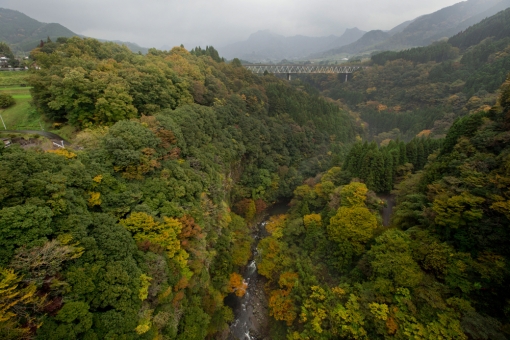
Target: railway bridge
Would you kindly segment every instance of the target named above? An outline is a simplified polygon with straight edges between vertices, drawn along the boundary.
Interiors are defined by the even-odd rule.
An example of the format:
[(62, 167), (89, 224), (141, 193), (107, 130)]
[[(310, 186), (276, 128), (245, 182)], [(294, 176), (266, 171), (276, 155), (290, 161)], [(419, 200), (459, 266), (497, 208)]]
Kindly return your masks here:
[(263, 64), (251, 64), (249, 65), (244, 65), (245, 68), (250, 71), (257, 74), (262, 74), (267, 71), (268, 73), (279, 74), (287, 74), (287, 79), (291, 81), (291, 74), (346, 74), (346, 82), (349, 76), (348, 75), (354, 72), (354, 71), (367, 68), (363, 66), (352, 66), (330, 65), (314, 65), (310, 64), (304, 65), (285, 65)]

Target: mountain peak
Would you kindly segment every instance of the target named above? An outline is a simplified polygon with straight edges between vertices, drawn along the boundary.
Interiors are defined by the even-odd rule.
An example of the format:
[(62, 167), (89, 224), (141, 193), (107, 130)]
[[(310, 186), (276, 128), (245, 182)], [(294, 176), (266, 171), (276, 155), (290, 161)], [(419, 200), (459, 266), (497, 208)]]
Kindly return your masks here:
[(18, 11), (2, 8), (0, 8), (0, 40), (9, 43), (14, 50), (30, 51), (39, 44), (40, 40), (44, 40), (48, 37), (55, 39), (59, 37), (69, 37), (77, 35), (60, 24), (54, 23), (49, 24), (40, 22)]
[(361, 32), (363, 31), (357, 28), (358, 27), (355, 27), (351, 28), (346, 28), (345, 33), (350, 32)]
[(248, 39), (254, 38), (265, 37), (285, 37), (276, 33), (275, 33), (268, 29), (264, 30), (260, 30), (256, 32), (251, 34)]
[[(330, 50), (314, 56), (323, 58), (339, 54), (350, 54), (369, 53), (374, 51), (391, 50), (398, 50), (421, 46), (425, 46), (435, 41), (441, 40), (446, 37), (450, 37), (487, 17), (489, 17), (510, 6), (510, 0), (468, 0), (441, 9), (435, 12), (421, 16), (412, 20), (404, 22), (390, 30), (386, 32), (379, 30), (370, 31), (357, 41), (340, 48), (333, 48)], [(351, 33), (354, 29), (347, 29), (343, 36)]]
[[(45, 40), (49, 37), (54, 41), (60, 37), (71, 37), (79, 35), (58, 23), (44, 23), (32, 18), (21, 12), (14, 10), (4, 8), (0, 8), (0, 40), (8, 43), (13, 51), (21, 51), (28, 52), (38, 46), (41, 40)], [(113, 41), (121, 45), (125, 45), (134, 52), (142, 51), (146, 53), (147, 49), (129, 42)]]

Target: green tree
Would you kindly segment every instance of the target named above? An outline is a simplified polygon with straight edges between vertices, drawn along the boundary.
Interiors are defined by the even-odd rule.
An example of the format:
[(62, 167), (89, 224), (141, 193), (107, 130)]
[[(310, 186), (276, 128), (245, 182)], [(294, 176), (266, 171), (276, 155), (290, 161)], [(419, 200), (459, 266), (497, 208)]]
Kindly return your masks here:
[(395, 287), (414, 287), (418, 285), (423, 278), (423, 274), (416, 262), (414, 261), (410, 245), (411, 241), (405, 233), (397, 230), (391, 230), (376, 238), (376, 244), (367, 252), (367, 256), (371, 264), (373, 271), (373, 280), (387, 279), (391, 281)]
[(11, 258), (14, 254), (15, 249), (22, 246), (26, 246), (30, 247), (36, 245), (46, 242), (46, 236), (50, 235), (53, 231), (51, 224), (53, 213), (48, 207), (40, 207), (28, 205), (20, 205), (12, 207), (6, 207), (0, 210), (0, 230), (2, 230), (2, 236), (0, 239), (1, 251), (0, 249), (1, 258), (0, 263), (5, 265)]
[(4, 42), (0, 42), (0, 54), (10, 59), (10, 60), (14, 60), (15, 58), (14, 54), (13, 54), (11, 49), (8, 44)]

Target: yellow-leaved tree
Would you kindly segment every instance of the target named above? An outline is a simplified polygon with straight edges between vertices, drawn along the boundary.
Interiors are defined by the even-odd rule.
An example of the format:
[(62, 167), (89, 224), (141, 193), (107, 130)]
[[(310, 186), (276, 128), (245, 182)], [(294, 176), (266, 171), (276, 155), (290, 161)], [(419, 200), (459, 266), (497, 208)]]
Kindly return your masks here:
[[(33, 283), (27, 286), (24, 286), (19, 276), (13, 270), (0, 267), (0, 338), (5, 339), (22, 339), (27, 337), (30, 332), (30, 327), (37, 326), (35, 320), (30, 317), (29, 310), (35, 310), (42, 308), (45, 298), (36, 294), (36, 287)], [(29, 327), (22, 327), (18, 322), (18, 317), (26, 319), (24, 323)]]
[(288, 216), (286, 215), (274, 215), (276, 216), (271, 216), (268, 222), (266, 223), (265, 227), (268, 232), (275, 238), (279, 238), (283, 236), (283, 230), (286, 220)]
[(181, 232), (182, 225), (179, 220), (173, 218), (163, 217), (163, 222), (158, 222), (151, 216), (143, 212), (133, 212), (127, 219), (121, 220), (121, 224), (129, 231), (131, 232), (135, 241), (148, 249), (160, 247), (165, 250), (169, 258), (174, 258), (183, 269), (187, 264), (188, 253), (181, 247), (180, 241), (178, 237)]
[(366, 242), (372, 238), (374, 230), (378, 227), (378, 223), (376, 217), (367, 207), (365, 203), (366, 197), (368, 190), (363, 183), (353, 182), (341, 189), (341, 206), (337, 211), (336, 215), (330, 219), (330, 223), (327, 228), (329, 236), (334, 240), (343, 244), (347, 244), (351, 246), (354, 254), (359, 255), (363, 253)]
[(346, 185), (342, 188), (340, 192), (341, 198), (341, 205), (347, 207), (362, 206), (366, 206), (365, 201), (367, 197), (368, 189), (364, 183), (356, 182), (351, 182), (350, 184)]
[(320, 214), (311, 214), (303, 216), (303, 220), (304, 224), (307, 229), (312, 228), (316, 228), (321, 227), (322, 223), (322, 219)]

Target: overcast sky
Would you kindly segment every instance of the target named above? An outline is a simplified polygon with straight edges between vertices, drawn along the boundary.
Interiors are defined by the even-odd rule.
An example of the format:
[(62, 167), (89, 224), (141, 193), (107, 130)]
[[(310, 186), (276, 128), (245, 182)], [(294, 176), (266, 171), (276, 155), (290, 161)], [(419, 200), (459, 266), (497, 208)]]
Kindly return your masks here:
[(18, 10), (39, 21), (60, 23), (74, 32), (83, 35), (102, 39), (127, 41), (134, 42), (142, 46), (159, 48), (183, 44), (189, 49), (198, 45), (211, 45), (220, 47), (233, 42), (246, 40), (251, 33), (268, 29), (275, 33), (289, 36), (298, 34), (312, 36), (341, 35), (346, 28), (358, 27), (363, 30), (380, 29), (387, 30), (403, 22), (435, 11), (461, 1), (454, 0), (299, 0), (134, 0), (0, 0), (0, 7)]

